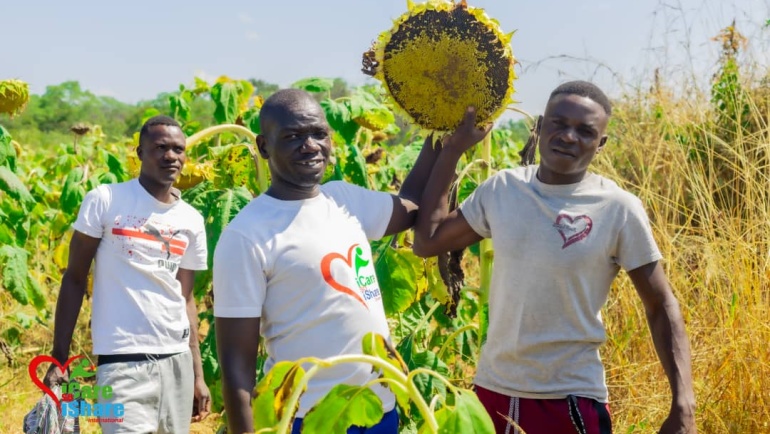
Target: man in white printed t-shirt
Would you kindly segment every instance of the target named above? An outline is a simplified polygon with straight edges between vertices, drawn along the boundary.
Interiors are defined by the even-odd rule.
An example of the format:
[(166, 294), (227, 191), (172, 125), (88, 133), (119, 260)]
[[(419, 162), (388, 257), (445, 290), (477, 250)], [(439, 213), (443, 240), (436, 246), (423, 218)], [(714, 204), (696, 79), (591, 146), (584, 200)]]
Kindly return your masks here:
[[(68, 268), (64, 274), (57, 303), (52, 356), (63, 364), (68, 359), (72, 336), (86, 289), (88, 272), (94, 259), (92, 320), (93, 353), (98, 356), (97, 386), (111, 386), (112, 396), (99, 395), (99, 404), (123, 404), (123, 414), (101, 415), (100, 425), (103, 433), (189, 433), (191, 420), (201, 420), (210, 410), (210, 393), (204, 381), (198, 344), (197, 311), (192, 291), (195, 271), (207, 268), (207, 245), (203, 219), (199, 212), (182, 200), (179, 191), (172, 186), (180, 174), (185, 161), (185, 136), (177, 122), (168, 116), (155, 116), (142, 126), (137, 153), (142, 164), (139, 177), (123, 183), (99, 186), (87, 194), (81, 206), (70, 245)], [(49, 384), (68, 382), (68, 376), (52, 364), (44, 381)]]
[[(620, 268), (626, 269), (644, 305), (654, 344), (672, 390), (671, 412), (659, 432), (669, 434), (695, 434), (694, 411), (695, 402), (691, 374), (689, 344), (678, 305), (659, 262), (661, 258), (640, 200), (608, 179), (587, 172), (588, 165), (607, 140), (605, 132), (612, 105), (602, 91), (591, 83), (579, 81), (561, 84), (552, 93), (538, 127), (541, 164), (500, 171), (480, 185), (458, 210), (448, 212), (447, 197), (458, 159), (467, 148), (468, 141), (446, 141), (426, 187), (415, 229), (414, 253), (424, 257), (460, 249), (490, 237), (494, 243), (494, 261), (489, 300), (489, 328), (474, 380), (478, 397), (493, 419), (498, 433), (520, 433), (519, 428), (529, 434), (571, 433), (600, 434), (611, 433), (607, 388), (599, 348), (606, 338), (600, 312), (607, 299), (610, 287)], [(512, 419), (519, 427), (507, 423)]]
[[(375, 273), (369, 241), (402, 231), (412, 226), (424, 183), (439, 152), (427, 141), (398, 196), (372, 191), (340, 181), (320, 185), (331, 151), (330, 129), (322, 109), (309, 93), (289, 88), (277, 92), (265, 102), (260, 112), (261, 134), (256, 141), (261, 155), (268, 160), (272, 181), (270, 188), (245, 207), (223, 232), (214, 254), (214, 309), (218, 351), (223, 380), (223, 392), (230, 434), (253, 432), (251, 393), (255, 386), (256, 359), (260, 335), (264, 337), (268, 358), (266, 369), (281, 361), (291, 361), (310, 356), (324, 358), (345, 354), (361, 354), (364, 334), (373, 332), (389, 337), (381, 294)], [(362, 385), (377, 377), (370, 366), (346, 364), (321, 371), (311, 379), (301, 399), (292, 432), (300, 433), (303, 417), (336, 384)], [(399, 430), (394, 395), (382, 385), (372, 388), (382, 401), (384, 418), (373, 428), (351, 427), (348, 433), (395, 434)]]

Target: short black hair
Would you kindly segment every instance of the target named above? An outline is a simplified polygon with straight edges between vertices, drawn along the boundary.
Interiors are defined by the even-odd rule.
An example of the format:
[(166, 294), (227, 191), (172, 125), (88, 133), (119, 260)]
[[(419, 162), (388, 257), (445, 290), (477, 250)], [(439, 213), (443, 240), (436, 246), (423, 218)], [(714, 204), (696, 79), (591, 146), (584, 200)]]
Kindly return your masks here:
[(318, 103), (309, 92), (301, 89), (288, 88), (279, 90), (266, 99), (260, 109), (259, 117), (260, 119), (260, 130), (264, 132), (270, 121), (285, 115), (297, 106), (299, 102), (309, 100)]
[(144, 137), (148, 134), (151, 127), (158, 126), (169, 126), (176, 127), (181, 129), (181, 125), (173, 118), (169, 116), (163, 115), (157, 115), (148, 119), (143, 125), (140, 131), (139, 140), (139, 145), (141, 145)]
[(571, 94), (589, 98), (601, 106), (609, 117), (612, 111), (612, 106), (606, 94), (596, 85), (586, 81), (578, 80), (564, 83), (555, 88), (550, 95), (549, 101), (559, 94)]

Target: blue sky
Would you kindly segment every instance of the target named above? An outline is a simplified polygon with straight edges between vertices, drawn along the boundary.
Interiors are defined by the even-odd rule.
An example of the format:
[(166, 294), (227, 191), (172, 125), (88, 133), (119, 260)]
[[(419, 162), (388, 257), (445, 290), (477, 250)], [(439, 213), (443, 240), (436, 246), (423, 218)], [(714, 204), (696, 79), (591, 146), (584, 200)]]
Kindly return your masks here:
[[(392, 20), (406, 10), (406, 0), (286, 0), (154, 1), (138, 0), (122, 2), (87, 0), (56, 1), (4, 0), (0, 4), (0, 39), (3, 43), (0, 64), (0, 78), (19, 78), (29, 82), (34, 93), (42, 93), (47, 85), (78, 79), (87, 90), (129, 102), (152, 98), (159, 92), (176, 89), (180, 83), (191, 83), (195, 75), (212, 80), (222, 74), (237, 78), (259, 78), (285, 86), (307, 76), (341, 77), (356, 85), (368, 79), (359, 71), (361, 55), (380, 32), (391, 27)], [(539, 114), (551, 89), (567, 79), (593, 79), (613, 96), (647, 82), (657, 66), (670, 81), (694, 72), (706, 81), (713, 72), (719, 45), (708, 40), (735, 18), (739, 28), (753, 41), (752, 54), (766, 63), (770, 30), (759, 26), (770, 18), (770, 0), (526, 0), (469, 0), (470, 5), (481, 7), (500, 22), (504, 31), (516, 31), (511, 45), (519, 62), (516, 98), (521, 109)]]

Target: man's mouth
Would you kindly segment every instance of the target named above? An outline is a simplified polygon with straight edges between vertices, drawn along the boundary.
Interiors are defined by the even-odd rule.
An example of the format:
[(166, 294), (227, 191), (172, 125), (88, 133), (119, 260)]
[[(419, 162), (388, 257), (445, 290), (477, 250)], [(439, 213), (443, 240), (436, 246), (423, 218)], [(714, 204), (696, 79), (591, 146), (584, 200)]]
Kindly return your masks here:
[(561, 149), (557, 148), (552, 148), (552, 152), (558, 155), (570, 158), (576, 158), (576, 156), (571, 153)]
[(295, 164), (305, 167), (314, 167), (323, 163), (323, 159), (314, 159), (310, 160), (307, 160), (295, 162)]

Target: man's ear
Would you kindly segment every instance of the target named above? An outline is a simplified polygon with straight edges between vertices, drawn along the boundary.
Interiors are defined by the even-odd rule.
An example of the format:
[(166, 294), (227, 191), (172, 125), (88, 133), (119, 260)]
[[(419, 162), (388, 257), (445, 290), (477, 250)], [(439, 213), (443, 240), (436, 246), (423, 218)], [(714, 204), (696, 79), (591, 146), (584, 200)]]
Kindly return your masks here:
[(259, 134), (256, 138), (256, 143), (260, 156), (264, 159), (268, 159), (269, 157), (268, 153), (266, 149), (267, 141), (263, 134)]
[(603, 149), (607, 141), (608, 137), (609, 136), (605, 135), (601, 137), (597, 150), (597, 151)]
[(142, 145), (140, 142), (139, 144), (136, 148), (136, 153), (140, 161), (141, 161), (142, 157), (143, 149), (142, 150)]

